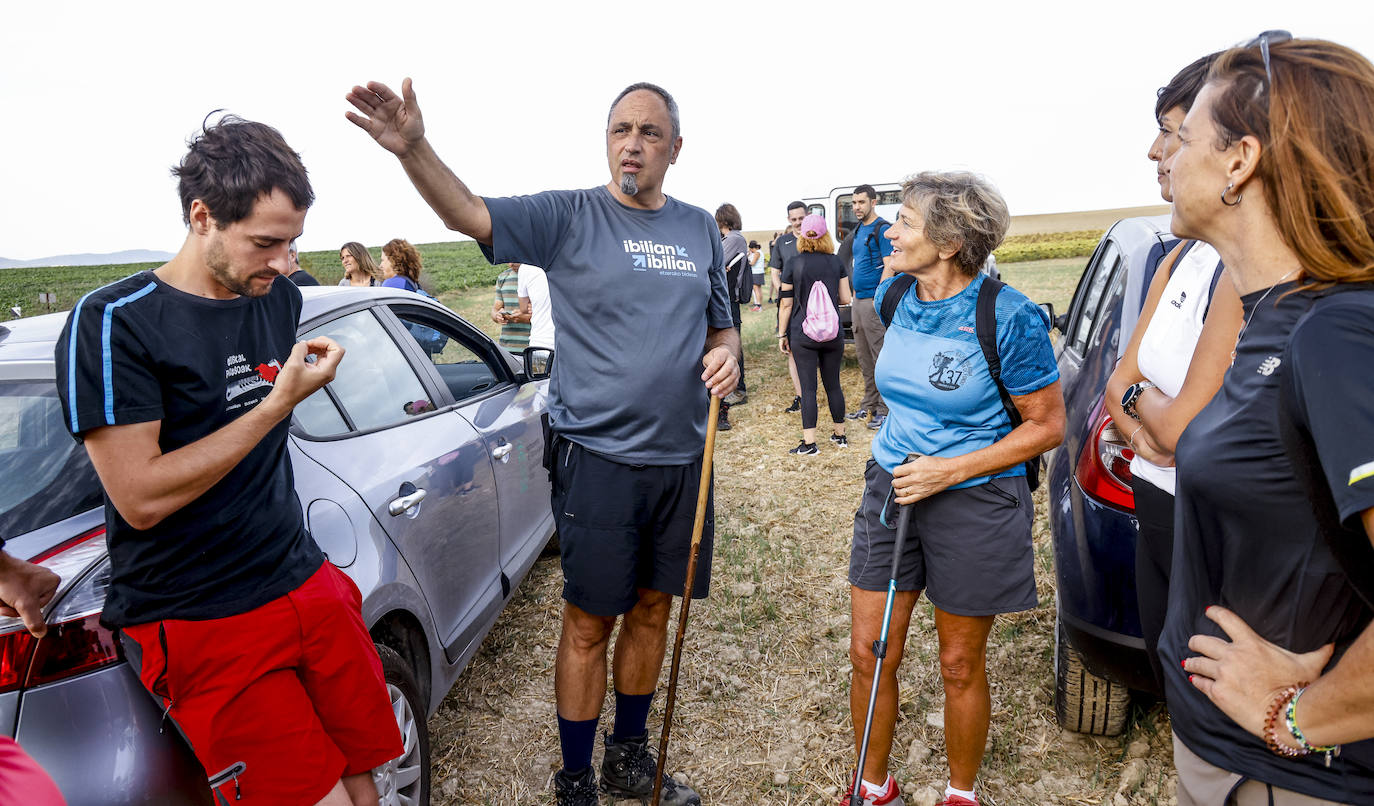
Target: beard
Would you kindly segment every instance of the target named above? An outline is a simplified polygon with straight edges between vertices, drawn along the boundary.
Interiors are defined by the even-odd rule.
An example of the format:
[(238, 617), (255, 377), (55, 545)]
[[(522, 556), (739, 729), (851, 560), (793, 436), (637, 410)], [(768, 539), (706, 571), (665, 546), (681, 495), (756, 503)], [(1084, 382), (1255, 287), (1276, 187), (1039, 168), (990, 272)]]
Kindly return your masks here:
[(637, 175), (633, 173), (624, 173), (620, 178), (619, 186), (622, 193), (628, 196), (633, 196), (637, 195), (638, 191)]
[(206, 247), (205, 262), (215, 280), (226, 289), (240, 296), (255, 297), (263, 296), (270, 292), (272, 286), (270, 282), (263, 290), (255, 290), (251, 284), (253, 274), (246, 278), (235, 276), (231, 271), (231, 263), (220, 239), (212, 237)]

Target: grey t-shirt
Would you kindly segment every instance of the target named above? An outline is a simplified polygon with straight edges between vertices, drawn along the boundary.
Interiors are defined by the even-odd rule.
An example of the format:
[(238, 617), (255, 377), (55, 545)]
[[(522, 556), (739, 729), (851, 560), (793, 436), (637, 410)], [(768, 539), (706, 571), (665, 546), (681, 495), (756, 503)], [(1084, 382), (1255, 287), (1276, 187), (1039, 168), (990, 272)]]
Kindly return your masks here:
[(610, 459), (628, 464), (683, 465), (700, 457), (706, 431), (707, 395), (700, 377), (707, 328), (732, 328), (718, 227), (710, 213), (669, 197), (659, 210), (640, 210), (620, 204), (604, 186), (583, 190), (551, 191), (529, 196), (484, 199), (492, 219), (492, 247), (481, 247), (491, 263), (518, 262), (542, 266), (547, 274), (558, 341), (550, 388), (551, 425), (564, 437)]

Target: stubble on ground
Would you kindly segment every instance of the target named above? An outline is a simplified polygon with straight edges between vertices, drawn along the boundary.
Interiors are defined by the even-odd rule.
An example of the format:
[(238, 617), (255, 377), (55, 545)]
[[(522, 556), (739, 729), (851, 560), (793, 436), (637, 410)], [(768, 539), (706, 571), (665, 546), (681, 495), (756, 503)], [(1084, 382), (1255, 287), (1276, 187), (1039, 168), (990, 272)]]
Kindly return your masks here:
[[(849, 713), (849, 598), (846, 578), (853, 519), (873, 432), (851, 422), (849, 449), (835, 449), (822, 422), (817, 457), (787, 455), (800, 438), (799, 416), (781, 411), (793, 398), (785, 363), (772, 338), (773, 312), (744, 313), (750, 402), (731, 411), (734, 429), (720, 434), (715, 451), (717, 533), (710, 598), (692, 604), (679, 682), (668, 768), (697, 788), (706, 804), (836, 804), (855, 758)], [(1043, 492), (1037, 494), (1035, 539), (1039, 608), (998, 618), (989, 639), (988, 667), (992, 690), (992, 727), (978, 784), (981, 802), (995, 806), (1018, 804), (1173, 804), (1174, 788), (1167, 719), (1159, 705), (1135, 714), (1122, 738), (1085, 737), (1058, 729), (1053, 714), (1053, 571)], [(561, 577), (556, 556), (541, 559), (515, 594), (481, 649), (432, 720), (434, 804), (552, 804), (552, 778), (560, 763), (553, 694), (553, 666), (559, 628)], [(923, 599), (917, 607), (901, 671), (900, 710), (891, 767), (910, 804), (935, 804), (948, 776), (943, 750), (943, 695), (931, 606)], [(842, 374), (842, 386), (851, 409), (863, 391), (851, 347)], [(651, 741), (656, 746), (667, 683), (669, 656), (649, 721)], [(600, 728), (609, 731), (612, 715), (609, 695)], [(821, 420), (827, 419), (824, 392), (820, 393)], [(669, 654), (677, 618), (669, 623)]]

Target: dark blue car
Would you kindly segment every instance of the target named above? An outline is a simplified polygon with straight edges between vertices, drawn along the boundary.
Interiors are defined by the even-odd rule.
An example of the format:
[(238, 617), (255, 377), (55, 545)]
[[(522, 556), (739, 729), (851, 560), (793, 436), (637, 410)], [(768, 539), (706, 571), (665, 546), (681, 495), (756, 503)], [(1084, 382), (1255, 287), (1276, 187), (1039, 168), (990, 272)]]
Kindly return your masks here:
[(1132, 453), (1103, 407), (1103, 390), (1135, 326), (1154, 268), (1176, 241), (1169, 231), (1169, 216), (1122, 219), (1107, 231), (1085, 269), (1068, 311), (1055, 322), (1062, 335), (1057, 350), (1067, 414), (1065, 440), (1049, 460), (1047, 495), (1057, 580), (1055, 670), (1055, 710), (1060, 726), (1079, 732), (1113, 736), (1123, 729), (1133, 689), (1159, 694), (1147, 659), (1138, 613), (1135, 583), (1135, 544), (1137, 532), (1129, 466)]

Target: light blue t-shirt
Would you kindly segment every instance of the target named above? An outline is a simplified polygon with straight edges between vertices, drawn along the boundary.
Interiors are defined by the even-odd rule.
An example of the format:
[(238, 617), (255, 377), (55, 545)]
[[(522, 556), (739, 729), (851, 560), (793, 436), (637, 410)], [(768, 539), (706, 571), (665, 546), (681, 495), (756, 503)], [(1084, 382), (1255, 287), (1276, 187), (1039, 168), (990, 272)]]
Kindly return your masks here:
[(853, 259), (853, 289), (855, 298), (872, 298), (880, 281), (883, 268), (882, 258), (891, 255), (893, 248), (893, 242), (885, 237), (886, 225), (879, 234), (874, 234), (880, 220), (876, 218), (872, 224), (858, 226), (851, 247)]
[(719, 230), (710, 213), (669, 197), (659, 210), (642, 210), (621, 205), (604, 186), (583, 190), (551, 191), (531, 196), (484, 199), (492, 220), (492, 245), (481, 249), (492, 264), (515, 262), (538, 265), (546, 271), (558, 341), (550, 385), (550, 420), (557, 432), (588, 449), (625, 464), (686, 465), (701, 456), (706, 431), (707, 393), (700, 378), (707, 328), (732, 328)]
[[(950, 298), (928, 302), (921, 301), (913, 284), (897, 307), (875, 367), (875, 381), (890, 411), (872, 445), (874, 458), (889, 474), (911, 453), (943, 457), (960, 456), (991, 445), (1011, 431), (1011, 425), (977, 340), (975, 328), (976, 300), (985, 277), (979, 274), (967, 288)], [(996, 302), (997, 342), (1003, 384), (1012, 396), (1024, 395), (1042, 389), (1060, 378), (1044, 312), (1013, 287), (1002, 287)], [(1025, 475), (1024, 464), (994, 474), (970, 479), (950, 489), (978, 486), (990, 478)], [(874, 298), (878, 310), (893, 279), (881, 283)]]

